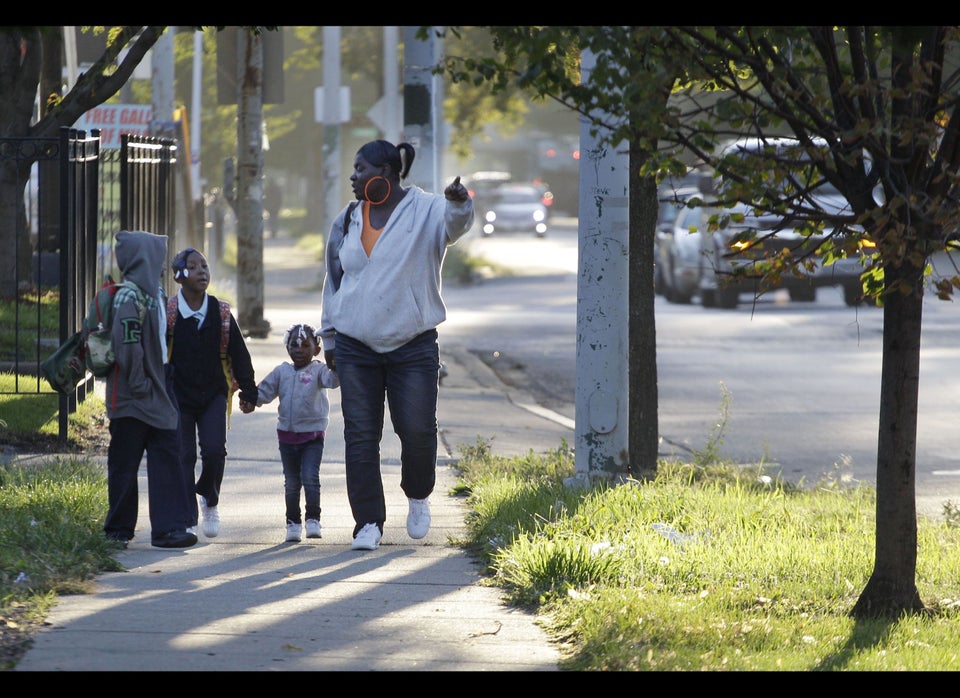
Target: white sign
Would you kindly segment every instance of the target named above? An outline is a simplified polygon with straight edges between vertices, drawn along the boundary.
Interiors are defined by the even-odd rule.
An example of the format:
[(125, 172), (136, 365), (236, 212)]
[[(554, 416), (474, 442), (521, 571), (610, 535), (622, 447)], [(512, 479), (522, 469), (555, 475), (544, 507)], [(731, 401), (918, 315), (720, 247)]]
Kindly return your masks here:
[[(351, 119), (350, 88), (347, 86), (341, 86), (338, 91), (339, 103), (339, 123), (348, 123)], [(325, 123), (325, 116), (324, 96), (325, 88), (321, 86), (316, 88), (314, 93), (315, 113), (315, 123)]]
[(101, 148), (120, 148), (122, 133), (149, 135), (149, 130), (152, 117), (152, 105), (126, 104), (104, 104), (88, 111), (78, 119), (73, 128), (89, 132), (94, 129), (100, 129)]
[[(391, 137), (391, 135), (399, 132), (402, 120), (399, 116), (403, 114), (403, 97), (398, 95), (393, 99), (391, 103), (384, 94), (365, 114), (371, 120), (378, 129), (384, 133), (387, 140), (396, 140), (396, 136)], [(388, 108), (393, 107), (393, 114), (388, 114)]]

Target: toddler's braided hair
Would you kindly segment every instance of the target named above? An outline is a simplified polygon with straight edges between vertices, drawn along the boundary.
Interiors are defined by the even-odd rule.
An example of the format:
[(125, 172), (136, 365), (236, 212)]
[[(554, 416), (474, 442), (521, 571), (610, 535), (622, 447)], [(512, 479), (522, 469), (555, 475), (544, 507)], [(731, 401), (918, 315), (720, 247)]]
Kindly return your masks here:
[(319, 346), (321, 341), (318, 331), (308, 324), (299, 323), (301, 324), (295, 324), (286, 330), (284, 337), (284, 347), (290, 346), (291, 342), (302, 343), (308, 337), (312, 338)]

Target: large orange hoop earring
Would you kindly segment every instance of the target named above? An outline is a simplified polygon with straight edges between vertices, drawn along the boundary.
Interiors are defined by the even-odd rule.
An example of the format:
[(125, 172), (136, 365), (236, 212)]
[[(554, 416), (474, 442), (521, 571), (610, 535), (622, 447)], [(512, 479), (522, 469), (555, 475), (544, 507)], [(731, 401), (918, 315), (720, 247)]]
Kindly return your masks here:
[[(382, 176), (375, 176), (368, 180), (364, 188), (364, 196), (371, 205), (376, 206), (385, 203), (389, 198), (392, 192), (392, 186), (389, 180)], [(386, 195), (380, 201), (374, 201), (370, 199), (369, 192), (369, 186), (376, 180), (382, 180), (386, 183), (387, 187)]]

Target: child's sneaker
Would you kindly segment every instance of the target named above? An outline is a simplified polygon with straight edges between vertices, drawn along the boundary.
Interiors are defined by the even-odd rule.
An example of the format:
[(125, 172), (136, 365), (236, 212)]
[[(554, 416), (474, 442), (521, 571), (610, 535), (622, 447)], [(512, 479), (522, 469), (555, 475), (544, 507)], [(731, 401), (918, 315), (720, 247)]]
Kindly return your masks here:
[(299, 523), (288, 522), (286, 528), (286, 542), (301, 542), (301, 524)]
[(306, 538), (321, 538), (321, 534), (320, 521), (313, 519), (307, 519), (305, 524)]
[(201, 494), (200, 499), (200, 511), (202, 516), (203, 524), (202, 529), (205, 536), (209, 538), (215, 537), (219, 534), (220, 524), (220, 519), (218, 509), (216, 505), (212, 506), (207, 506), (205, 498)]
[(376, 523), (368, 523), (358, 532), (353, 541), (352, 546), (352, 550), (377, 550), (381, 539), (381, 533)]
[(431, 522), (431, 517), (428, 499), (419, 499), (409, 498), (409, 509), (406, 523), (408, 534), (411, 538), (418, 539), (425, 537), (429, 530)]

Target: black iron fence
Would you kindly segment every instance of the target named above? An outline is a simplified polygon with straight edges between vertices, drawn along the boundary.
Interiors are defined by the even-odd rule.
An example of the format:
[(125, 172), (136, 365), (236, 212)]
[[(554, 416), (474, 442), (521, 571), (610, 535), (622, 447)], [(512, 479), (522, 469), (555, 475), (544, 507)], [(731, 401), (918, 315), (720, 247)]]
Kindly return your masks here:
[[(98, 130), (87, 132), (64, 128), (58, 139), (0, 139), (0, 167), (9, 166), (11, 172), (28, 173), (29, 180), (17, 179), (17, 185), (24, 194), (23, 216), (17, 216), (16, 242), (33, 248), (31, 264), (32, 283), (19, 284), (13, 298), (5, 298), (0, 313), (0, 372), (13, 374), (13, 390), (0, 389), (0, 393), (49, 398), (51, 391), (39, 372), (40, 363), (77, 330), (88, 305), (108, 275), (119, 279), (113, 252), (114, 235), (121, 229), (144, 230), (169, 236), (169, 250), (175, 250), (177, 144), (173, 139), (123, 135), (120, 149), (101, 150)], [(59, 439), (66, 440), (68, 417), (94, 388), (92, 374), (69, 396), (59, 396)], [(23, 257), (16, 255), (15, 280), (28, 276), (19, 266)]]

